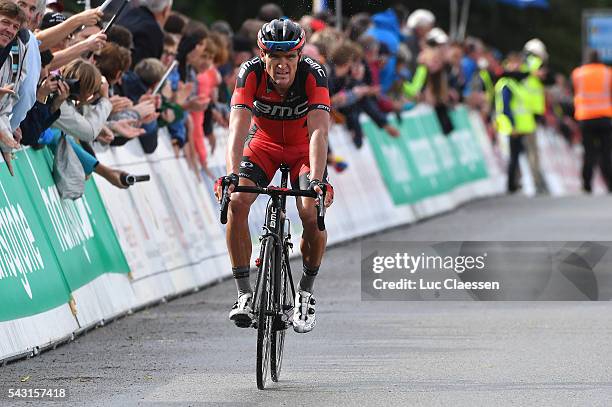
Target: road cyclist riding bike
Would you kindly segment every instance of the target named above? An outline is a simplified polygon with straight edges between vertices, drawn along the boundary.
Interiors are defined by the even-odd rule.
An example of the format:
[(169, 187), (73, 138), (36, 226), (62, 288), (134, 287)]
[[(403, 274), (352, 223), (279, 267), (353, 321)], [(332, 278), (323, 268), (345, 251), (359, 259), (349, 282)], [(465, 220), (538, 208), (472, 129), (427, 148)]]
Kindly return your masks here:
[[(279, 167), (283, 164), (290, 168), (289, 177), (293, 189), (309, 189), (325, 197), (324, 207), (329, 207), (333, 201), (333, 188), (327, 182), (326, 164), (330, 103), (326, 72), (318, 62), (301, 54), (305, 41), (304, 29), (290, 19), (277, 19), (263, 25), (258, 34), (259, 56), (243, 63), (239, 71), (231, 104), (230, 125), (226, 162), (228, 175), (220, 178), (215, 185), (215, 194), (221, 201), (224, 185), (229, 185), (228, 192), (232, 192), (236, 186), (267, 187)], [(251, 327), (253, 320), (253, 294), (249, 276), (252, 246), (248, 223), (249, 210), (258, 195), (252, 193), (236, 192), (231, 194), (226, 235), (227, 244), (239, 297), (228, 316), (238, 327)], [(313, 286), (326, 246), (327, 234), (317, 227), (316, 199), (309, 197), (296, 197), (296, 204), (303, 227), (303, 232), (300, 246), (303, 260), (303, 272), (296, 294), (292, 324), (295, 332), (304, 333), (311, 331), (315, 325), (315, 301), (313, 295)]]

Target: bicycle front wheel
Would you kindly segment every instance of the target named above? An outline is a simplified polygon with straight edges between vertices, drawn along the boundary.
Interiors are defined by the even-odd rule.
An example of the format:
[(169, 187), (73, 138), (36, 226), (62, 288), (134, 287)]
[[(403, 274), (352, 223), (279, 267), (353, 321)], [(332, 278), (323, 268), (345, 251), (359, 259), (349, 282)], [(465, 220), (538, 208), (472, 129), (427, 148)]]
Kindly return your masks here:
[(292, 314), (293, 306), (293, 299), (289, 283), (289, 276), (290, 270), (287, 265), (288, 259), (283, 256), (280, 280), (279, 308), (280, 312), (276, 317), (272, 334), (271, 343), (271, 377), (274, 382), (278, 382), (280, 375), (282, 366), (284, 342), (287, 327)]
[(259, 282), (256, 295), (258, 299), (257, 314), (257, 346), (256, 369), (256, 377), (258, 389), (263, 390), (265, 387), (270, 360), (272, 331), (273, 319), (272, 315), (273, 307), (273, 298), (271, 290), (271, 276), (274, 269), (274, 242), (271, 237), (263, 241), (264, 247), (264, 254), (259, 272)]

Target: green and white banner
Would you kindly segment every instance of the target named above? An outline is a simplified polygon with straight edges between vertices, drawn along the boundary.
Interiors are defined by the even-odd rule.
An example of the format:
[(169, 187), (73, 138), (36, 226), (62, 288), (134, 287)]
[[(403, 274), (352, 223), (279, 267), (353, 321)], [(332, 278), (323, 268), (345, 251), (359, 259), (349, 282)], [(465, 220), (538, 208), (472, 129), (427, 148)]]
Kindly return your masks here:
[(399, 123), (396, 119), (393, 123), (401, 130), (401, 137), (391, 138), (384, 130), (380, 129), (371, 121), (365, 121), (363, 125), (387, 188), (396, 205), (410, 204), (451, 191), (457, 186), (482, 179), (486, 179), (488, 175), (485, 160), (479, 143), (470, 124), (467, 110), (459, 106), (451, 116), (456, 129), (449, 135), (445, 136), (433, 111), (429, 110), (404, 115)]
[(55, 187), (51, 173), (53, 158), (47, 149), (36, 151), (28, 149), (17, 153), (13, 163), (16, 175), (12, 178), (3, 164), (0, 173), (0, 321), (11, 320), (40, 313), (69, 302), (71, 293), (105, 273), (128, 273), (129, 269), (94, 182), (87, 181), (85, 195), (81, 199), (74, 201), (61, 200)]

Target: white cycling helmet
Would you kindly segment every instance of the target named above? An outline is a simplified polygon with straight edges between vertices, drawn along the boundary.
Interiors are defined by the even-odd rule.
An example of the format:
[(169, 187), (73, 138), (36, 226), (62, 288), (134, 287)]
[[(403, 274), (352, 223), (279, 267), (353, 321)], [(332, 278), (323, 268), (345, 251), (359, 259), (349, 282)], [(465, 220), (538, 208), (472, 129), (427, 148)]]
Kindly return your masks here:
[(418, 27), (426, 25), (434, 25), (436, 20), (435, 16), (431, 11), (424, 9), (417, 9), (411, 13), (407, 20), (407, 25), (409, 29), (413, 30)]
[(544, 43), (540, 39), (534, 38), (525, 43), (523, 50), (536, 56), (544, 60), (548, 60), (548, 55), (546, 47)]
[(426, 41), (429, 43), (433, 43), (437, 45), (442, 45), (447, 44), (449, 39), (447, 34), (440, 28), (436, 27), (429, 31), (429, 32), (426, 37)]

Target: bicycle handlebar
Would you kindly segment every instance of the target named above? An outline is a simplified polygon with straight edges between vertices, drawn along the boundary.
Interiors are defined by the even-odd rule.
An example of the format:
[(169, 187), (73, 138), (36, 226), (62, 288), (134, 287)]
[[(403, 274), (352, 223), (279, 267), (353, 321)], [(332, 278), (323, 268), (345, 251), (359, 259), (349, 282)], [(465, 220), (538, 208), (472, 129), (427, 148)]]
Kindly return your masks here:
[[(318, 198), (319, 204), (316, 205), (317, 211), (317, 223), (319, 230), (323, 231), (325, 228), (324, 218), (326, 209), (324, 204), (326, 193), (325, 188), (323, 188), (323, 193), (319, 194), (313, 190), (295, 190), (287, 188), (269, 187), (264, 188), (253, 186), (236, 186), (232, 192), (240, 192), (262, 194), (273, 196), (288, 196), (303, 197)], [(229, 185), (223, 184), (220, 212), (220, 219), (222, 224), (226, 224), (231, 192), (230, 194), (228, 191)]]

